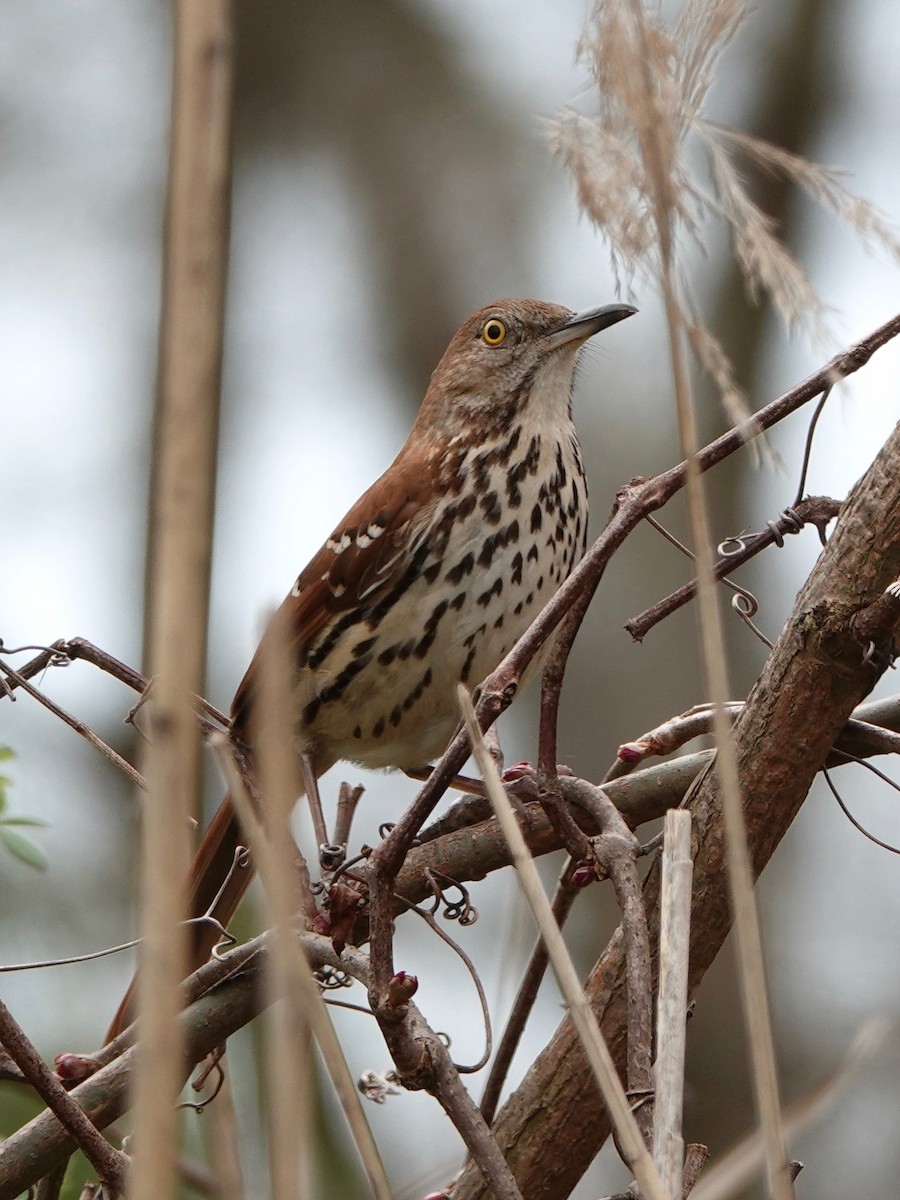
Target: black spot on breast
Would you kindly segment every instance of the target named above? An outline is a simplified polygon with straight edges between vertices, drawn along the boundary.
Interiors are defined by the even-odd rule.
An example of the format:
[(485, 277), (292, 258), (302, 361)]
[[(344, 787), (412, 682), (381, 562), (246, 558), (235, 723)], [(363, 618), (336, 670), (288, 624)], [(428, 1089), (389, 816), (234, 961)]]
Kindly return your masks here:
[(532, 510), (530, 524), (530, 531), (534, 533), (540, 530), (542, 522), (542, 511), (539, 504), (535, 504)]
[(485, 567), (489, 566), (492, 560), (497, 541), (496, 536), (492, 535), (485, 539), (478, 557), (478, 566)]
[(474, 646), (470, 651), (463, 665), (461, 673), (461, 678), (462, 682), (467, 682), (469, 677), (476, 652), (476, 648)]
[[(432, 683), (432, 672), (429, 667), (425, 672), (413, 690), (405, 697), (402, 707), (404, 711), (409, 711), (421, 697), (424, 691)], [(394, 710), (399, 711), (399, 708)]]
[(402, 717), (402, 708), (398, 705), (391, 711), (390, 720), (395, 727), (398, 726)]
[[(367, 619), (372, 629), (376, 628), (386, 614), (408, 590), (419, 576), (425, 561), (432, 551), (432, 546), (426, 541), (415, 552), (409, 565), (393, 587), (387, 591), (369, 611), (362, 609), (356, 620)], [(355, 611), (351, 608), (349, 616)]]
[(501, 614), (494, 623), (494, 629), (501, 629), (504, 623), (505, 614)]
[(468, 517), (473, 511), (477, 502), (475, 492), (468, 492), (458, 503), (456, 516), (458, 520)]
[[(354, 659), (337, 675), (329, 685), (321, 689), (316, 699), (319, 704), (332, 702), (341, 698), (347, 687), (358, 674), (367, 667), (372, 660), (372, 654), (367, 654)], [(315, 701), (306, 706), (308, 710)]]
[(494, 595), (500, 596), (503, 588), (503, 581), (499, 576), (490, 587), (490, 588), (477, 597), (477, 605), (486, 607)]
[(512, 560), (511, 567), (511, 582), (515, 585), (521, 583), (522, 578), (523, 560), (523, 556), (518, 550)]
[(521, 427), (517, 426), (505, 444), (497, 450), (496, 454), (498, 462), (502, 465), (506, 465), (512, 454), (518, 446), (521, 435)]
[(472, 482), (474, 489), (477, 494), (482, 494), (488, 490), (490, 479), (488, 453), (483, 451), (473, 460), (472, 467)]
[(450, 603), (451, 608), (457, 611), (461, 610), (467, 598), (467, 593), (463, 591), (457, 594)]
[(442, 563), (439, 561), (434, 563), (422, 571), (422, 577), (429, 585), (434, 583), (440, 571)]
[(377, 638), (375, 637), (371, 637), (355, 644), (352, 650), (352, 654), (355, 658), (366, 653), (375, 645)]
[(384, 718), (379, 718), (372, 730), (372, 736), (377, 739), (381, 737), (385, 729), (385, 722)]
[(410, 657), (414, 650), (416, 645), (416, 638), (411, 638), (400, 646), (398, 650), (398, 656), (403, 662)]
[(537, 562), (539, 558), (539, 552), (536, 543), (533, 543), (527, 553), (526, 560), (528, 562), (532, 561)]
[(361, 739), (362, 735), (361, 727), (359, 725), (355, 725), (353, 732), (353, 737), (357, 739)]
[(399, 651), (399, 644), (395, 643), (380, 653), (377, 660), (380, 665), (385, 666), (389, 665), (396, 658)]
[(502, 511), (496, 491), (491, 491), (481, 498), (480, 504), (486, 521), (490, 524), (497, 525), (502, 517)]
[(508, 471), (506, 482), (506, 492), (508, 501), (511, 507), (518, 507), (521, 503), (522, 498), (519, 486), (527, 474), (527, 468), (523, 460), (517, 464)]
[(471, 572), (474, 566), (474, 556), (470, 551), (453, 567), (447, 572), (445, 577), (447, 581), (454, 585), (459, 584), (463, 578)]
[(425, 632), (415, 648), (416, 657), (423, 658), (434, 642), (438, 625), (450, 605), (448, 601), (441, 601), (434, 608), (425, 624)]

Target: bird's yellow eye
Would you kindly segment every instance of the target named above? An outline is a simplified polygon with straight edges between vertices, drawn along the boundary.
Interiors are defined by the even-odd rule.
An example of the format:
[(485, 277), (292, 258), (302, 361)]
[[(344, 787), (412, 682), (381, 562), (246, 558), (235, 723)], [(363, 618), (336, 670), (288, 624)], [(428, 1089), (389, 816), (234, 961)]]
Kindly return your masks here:
[(491, 318), (484, 325), (482, 331), (482, 340), (488, 345), (492, 347), (500, 345), (505, 339), (507, 335), (507, 330), (505, 324), (500, 320), (496, 318)]

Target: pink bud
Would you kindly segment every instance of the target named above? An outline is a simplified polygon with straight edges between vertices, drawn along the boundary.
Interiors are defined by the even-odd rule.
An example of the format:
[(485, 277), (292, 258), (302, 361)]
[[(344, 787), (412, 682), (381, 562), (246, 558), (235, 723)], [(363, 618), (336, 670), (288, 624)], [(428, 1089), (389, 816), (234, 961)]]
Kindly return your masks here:
[(388, 1003), (395, 1008), (406, 1004), (418, 990), (418, 980), (416, 976), (399, 970), (392, 978), (388, 986)]
[(68, 1052), (58, 1055), (54, 1060), (57, 1075), (61, 1081), (69, 1085), (77, 1083), (92, 1075), (98, 1068), (98, 1064), (92, 1056)]
[(597, 873), (593, 866), (589, 864), (581, 864), (572, 872), (572, 882), (575, 887), (583, 888), (588, 886), (597, 880)]

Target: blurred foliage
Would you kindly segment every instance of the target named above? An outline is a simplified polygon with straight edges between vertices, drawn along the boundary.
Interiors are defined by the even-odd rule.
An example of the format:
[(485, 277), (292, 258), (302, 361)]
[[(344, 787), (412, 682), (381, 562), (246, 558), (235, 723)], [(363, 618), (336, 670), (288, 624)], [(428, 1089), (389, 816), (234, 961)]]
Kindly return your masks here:
[[(8, 812), (7, 789), (11, 782), (8, 776), (0, 774), (0, 842), (11, 855), (26, 865), (43, 872), (47, 866), (47, 858), (43, 851), (19, 831), (22, 827), (41, 828), (47, 826), (47, 822), (40, 819), (14, 815)], [(0, 763), (14, 759), (14, 752), (8, 747), (0, 746)]]

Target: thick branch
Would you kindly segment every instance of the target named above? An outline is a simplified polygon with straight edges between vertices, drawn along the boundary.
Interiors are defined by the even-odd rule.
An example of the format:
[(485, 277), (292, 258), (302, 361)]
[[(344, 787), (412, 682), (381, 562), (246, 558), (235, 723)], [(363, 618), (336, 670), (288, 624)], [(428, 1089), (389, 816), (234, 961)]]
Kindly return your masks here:
[[(874, 604), (900, 573), (900, 425), (847, 500), (834, 531), (738, 721), (735, 736), (753, 870), (758, 876), (790, 825), (835, 740), (857, 703), (871, 690), (885, 659), (866, 655), (853, 630), (853, 617)], [(525, 1194), (537, 1200), (556, 1200), (570, 1192), (610, 1131), (608, 1118), (595, 1090), (570, 1020), (565, 1019), (495, 1123), (494, 1131)], [(716, 775), (710, 771), (691, 803), (697, 835), (693, 897), (690, 987), (695, 992), (731, 926), (724, 841)], [(590, 975), (588, 989), (607, 1040), (621, 1067), (626, 1056), (626, 1012), (622, 937), (617, 933)], [(657, 934), (658, 870), (653, 868), (644, 887), (654, 942)], [(458, 1200), (485, 1196), (480, 1180), (467, 1170), (454, 1190)]]

